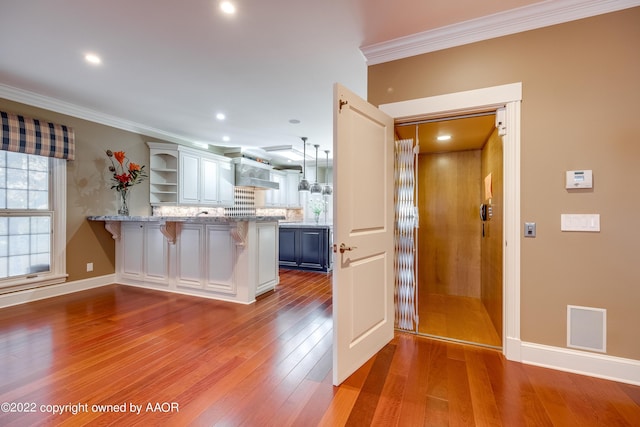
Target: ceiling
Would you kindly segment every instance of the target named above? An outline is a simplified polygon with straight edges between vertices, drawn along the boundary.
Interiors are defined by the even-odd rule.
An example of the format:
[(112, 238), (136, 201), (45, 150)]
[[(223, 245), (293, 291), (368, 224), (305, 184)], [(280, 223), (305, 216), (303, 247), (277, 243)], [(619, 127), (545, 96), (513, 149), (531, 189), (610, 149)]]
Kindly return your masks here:
[[(171, 141), (189, 144), (204, 143), (220, 146), (257, 147), (284, 145), (303, 146), (300, 137), (307, 136), (309, 145), (320, 144), (320, 150), (332, 150), (332, 102), (334, 82), (339, 82), (366, 99), (367, 69), (366, 48), (374, 48), (418, 34), (435, 36), (444, 26), (448, 31), (456, 25), (476, 25), (484, 19), (508, 16), (551, 4), (576, 4), (577, 0), (560, 0), (541, 2), (534, 0), (268, 0), (235, 0), (238, 12), (231, 17), (220, 12), (218, 0), (119, 0), (99, 1), (77, 0), (0, 0), (0, 97), (22, 102)], [(86, 53), (95, 53), (103, 59), (101, 65), (92, 65), (83, 60)], [(216, 120), (216, 113), (226, 114), (225, 121)], [(581, 4), (599, 3), (593, 0), (580, 0)]]
[[(397, 139), (413, 139), (418, 141), (421, 154), (473, 150), (481, 149), (484, 145), (495, 128), (495, 111), (470, 116), (431, 120), (411, 124), (407, 123), (396, 126), (395, 132)], [(439, 141), (439, 136), (450, 136), (451, 139)]]

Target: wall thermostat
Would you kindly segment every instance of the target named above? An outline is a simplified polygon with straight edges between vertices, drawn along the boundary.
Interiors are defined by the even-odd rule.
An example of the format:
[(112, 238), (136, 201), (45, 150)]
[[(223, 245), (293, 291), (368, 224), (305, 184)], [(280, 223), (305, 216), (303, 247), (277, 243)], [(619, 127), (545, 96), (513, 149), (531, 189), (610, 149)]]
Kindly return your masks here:
[(575, 171), (566, 171), (566, 189), (588, 188), (592, 188), (592, 170), (579, 170)]

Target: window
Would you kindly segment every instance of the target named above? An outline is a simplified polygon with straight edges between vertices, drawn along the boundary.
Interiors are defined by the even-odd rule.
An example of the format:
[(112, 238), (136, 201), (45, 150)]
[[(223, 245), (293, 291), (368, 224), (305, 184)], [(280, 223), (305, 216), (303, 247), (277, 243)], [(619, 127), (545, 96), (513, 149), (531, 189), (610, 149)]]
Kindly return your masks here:
[[(0, 151), (0, 288), (28, 287), (34, 285), (58, 283), (64, 281), (64, 242), (59, 242), (56, 236), (64, 236), (64, 208), (66, 196), (66, 186), (58, 185), (66, 180), (66, 160), (8, 151)], [(63, 215), (62, 222), (58, 219)]]

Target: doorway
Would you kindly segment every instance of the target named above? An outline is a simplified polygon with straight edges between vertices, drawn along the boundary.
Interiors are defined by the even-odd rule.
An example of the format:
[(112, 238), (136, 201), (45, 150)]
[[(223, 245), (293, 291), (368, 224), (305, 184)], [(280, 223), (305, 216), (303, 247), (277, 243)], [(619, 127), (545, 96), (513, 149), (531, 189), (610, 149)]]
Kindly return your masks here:
[[(500, 131), (503, 139), (504, 182), (503, 223), (503, 303), (502, 352), (509, 361), (522, 361), (522, 347), (520, 335), (520, 229), (521, 218), (520, 209), (520, 138), (522, 82), (501, 85), (426, 97), (380, 105), (379, 108), (397, 121), (401, 121), (414, 117), (444, 117), (477, 111), (485, 111), (504, 107), (505, 111)], [(417, 313), (409, 311), (407, 317), (415, 319)]]
[[(420, 120), (396, 124), (396, 137), (403, 139), (414, 137), (417, 142), (415, 197), (419, 220), (416, 232), (416, 290), (417, 312), (416, 331), (423, 335), (498, 348), (502, 347), (502, 200), (503, 161), (502, 140), (496, 128), (495, 110), (460, 116)], [(481, 216), (481, 205), (486, 213)]]

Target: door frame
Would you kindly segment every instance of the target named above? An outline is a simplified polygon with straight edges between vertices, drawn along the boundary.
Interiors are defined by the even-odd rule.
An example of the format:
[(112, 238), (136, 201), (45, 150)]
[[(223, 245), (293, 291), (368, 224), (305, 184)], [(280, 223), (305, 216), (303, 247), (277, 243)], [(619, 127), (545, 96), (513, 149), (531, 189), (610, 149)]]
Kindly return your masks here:
[(505, 108), (504, 125), (507, 133), (503, 136), (504, 204), (503, 226), (505, 243), (503, 254), (503, 353), (508, 360), (521, 361), (520, 312), (520, 225), (521, 220), (520, 203), (520, 134), (522, 82), (447, 94), (380, 105), (379, 109), (397, 120), (403, 120), (419, 117), (443, 117), (491, 109)]

